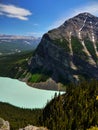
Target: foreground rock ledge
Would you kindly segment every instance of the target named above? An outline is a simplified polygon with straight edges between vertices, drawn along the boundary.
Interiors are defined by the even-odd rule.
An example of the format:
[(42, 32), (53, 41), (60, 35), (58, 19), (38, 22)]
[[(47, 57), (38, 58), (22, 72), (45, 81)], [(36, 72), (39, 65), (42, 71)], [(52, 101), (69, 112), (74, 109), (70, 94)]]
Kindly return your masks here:
[(18, 130), (49, 130), (46, 128), (42, 127), (38, 127), (30, 125), (26, 126), (25, 128), (21, 128)]
[(1, 118), (0, 119), (0, 130), (10, 130), (10, 126), (8, 121), (6, 121)]

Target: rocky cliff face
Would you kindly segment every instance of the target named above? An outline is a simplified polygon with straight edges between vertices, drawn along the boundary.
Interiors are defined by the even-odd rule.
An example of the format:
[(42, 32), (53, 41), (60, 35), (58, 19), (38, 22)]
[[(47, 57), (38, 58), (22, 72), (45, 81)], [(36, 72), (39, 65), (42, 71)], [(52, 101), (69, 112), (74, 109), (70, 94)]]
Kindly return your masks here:
[(93, 78), (98, 79), (98, 17), (96, 17), (88, 13), (82, 13), (66, 21), (65, 22), (64, 24), (57, 28), (50, 31), (44, 35), (37, 49), (36, 50), (34, 57), (29, 61), (29, 68), (32, 73), (43, 73), (47, 75), (52, 78), (56, 83), (60, 82), (66, 84), (70, 82), (77, 82), (82, 80), (83, 79), (91, 79)]

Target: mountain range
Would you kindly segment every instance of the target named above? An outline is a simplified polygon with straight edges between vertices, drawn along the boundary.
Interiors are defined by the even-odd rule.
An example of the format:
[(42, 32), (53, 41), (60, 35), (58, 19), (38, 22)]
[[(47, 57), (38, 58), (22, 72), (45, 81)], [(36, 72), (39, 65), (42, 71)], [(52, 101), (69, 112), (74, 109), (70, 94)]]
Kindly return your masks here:
[(39, 43), (41, 38), (40, 37), (38, 38), (32, 37), (34, 36), (23, 36), (9, 35), (0, 34), (0, 55), (8, 54), (12, 54), (19, 53), (24, 51), (33, 50), (36, 48)]
[[(42, 89), (61, 90), (65, 90), (66, 86), (67, 86), (71, 83), (75, 83), (76, 84), (85, 80), (89, 81), (89, 80), (93, 79), (97, 79), (98, 81), (98, 17), (92, 15), (92, 14), (86, 12), (84, 13), (78, 14), (78, 15), (74, 17), (69, 19), (66, 21), (60, 26), (59, 27), (49, 31), (45, 34), (43, 36), (39, 44), (35, 50), (32, 54), (32, 57), (26, 58), (28, 59), (27, 61), (25, 56), (25, 64), (21, 62), (21, 64), (18, 64), (15, 68), (15, 66), (8, 72), (7, 73), (7, 77), (9, 72), (10, 73), (12, 78), (17, 78), (23, 81), (27, 82), (27, 84), (33, 87)], [(12, 36), (9, 38), (11, 39), (14, 37)], [(24, 37), (20, 38), (24, 40)], [(13, 72), (13, 76), (12, 76), (11, 72)], [(20, 40), (18, 36), (17, 38), (19, 40)], [(32, 39), (32, 37), (29, 38)], [(25, 66), (26, 63), (26, 68)]]

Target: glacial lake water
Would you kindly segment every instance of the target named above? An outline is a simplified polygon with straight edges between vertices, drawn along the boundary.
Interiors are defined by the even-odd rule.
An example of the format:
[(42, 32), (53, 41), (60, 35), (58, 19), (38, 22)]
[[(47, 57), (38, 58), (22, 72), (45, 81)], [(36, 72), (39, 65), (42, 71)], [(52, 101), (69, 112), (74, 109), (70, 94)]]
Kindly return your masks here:
[(51, 100), (54, 96), (55, 93), (59, 94), (57, 93), (60, 93), (56, 91), (42, 90), (33, 88), (29, 86), (25, 83), (18, 80), (4, 77), (0, 77), (0, 101), (10, 103), (10, 104), (23, 108), (21, 107), (26, 108), (42, 108), (46, 105), (47, 101)]

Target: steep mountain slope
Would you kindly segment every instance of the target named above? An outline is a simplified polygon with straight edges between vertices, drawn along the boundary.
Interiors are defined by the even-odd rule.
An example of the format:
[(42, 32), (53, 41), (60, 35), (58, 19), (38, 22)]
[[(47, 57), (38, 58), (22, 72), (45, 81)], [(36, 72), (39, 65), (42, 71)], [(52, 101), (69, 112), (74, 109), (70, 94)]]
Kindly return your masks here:
[(60, 82), (64, 84), (67, 84), (71, 82), (77, 82), (81, 80), (87, 79), (91, 79), (93, 78), (98, 79), (98, 18), (88, 13), (82, 13), (66, 21), (65, 22), (64, 24), (57, 28), (50, 31), (44, 35), (40, 43), (35, 52), (35, 54), (31, 60), (29, 62), (29, 69), (33, 74), (35, 73), (39, 73), (47, 75), (52, 78), (55, 82), (59, 83)]
[(40, 38), (36, 38), (32, 36), (21, 36), (7, 35), (0, 35), (0, 55), (11, 54), (18, 53), (29, 50), (34, 50), (36, 48), (40, 41)]

